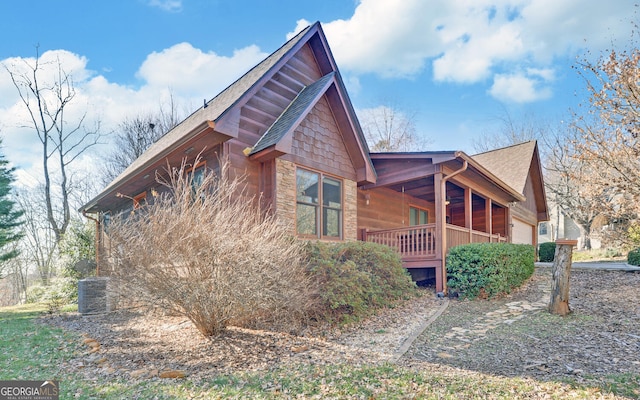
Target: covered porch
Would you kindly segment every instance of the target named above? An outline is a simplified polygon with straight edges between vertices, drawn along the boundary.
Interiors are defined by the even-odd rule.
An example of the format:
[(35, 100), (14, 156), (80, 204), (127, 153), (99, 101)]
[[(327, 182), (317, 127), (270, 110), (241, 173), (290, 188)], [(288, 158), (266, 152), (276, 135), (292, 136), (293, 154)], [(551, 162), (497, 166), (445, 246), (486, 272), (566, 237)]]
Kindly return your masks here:
[(488, 242), (508, 242), (510, 237), (511, 216), (510, 204), (522, 200), (522, 196), (490, 174), (462, 152), (446, 152), (428, 153), (372, 154), (372, 159), (379, 174), (377, 184), (362, 187), (358, 207), (360, 232), (359, 239), (390, 246), (400, 254), (404, 265), (416, 280), (435, 278), (437, 291), (446, 292), (446, 278), (445, 257), (450, 248), (462, 244)]

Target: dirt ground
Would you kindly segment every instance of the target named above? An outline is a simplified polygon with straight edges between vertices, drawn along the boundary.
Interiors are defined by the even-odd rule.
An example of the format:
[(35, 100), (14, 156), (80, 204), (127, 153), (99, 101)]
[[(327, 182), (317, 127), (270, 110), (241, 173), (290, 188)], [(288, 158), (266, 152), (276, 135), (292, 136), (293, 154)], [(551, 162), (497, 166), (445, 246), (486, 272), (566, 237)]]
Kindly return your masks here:
[(90, 377), (103, 376), (143, 379), (153, 377), (166, 370), (179, 370), (194, 378), (205, 378), (224, 373), (263, 370), (295, 363), (330, 364), (334, 363), (371, 364), (388, 362), (399, 357), (398, 351), (411, 335), (433, 317), (436, 311), (446, 308), (397, 361), (401, 365), (417, 369), (434, 363), (505, 376), (529, 376), (539, 379), (581, 378), (616, 373), (640, 373), (640, 273), (573, 270), (571, 284), (571, 315), (563, 318), (550, 315), (545, 310), (550, 284), (550, 269), (540, 267), (529, 282), (509, 296), (491, 300), (444, 300), (436, 299), (432, 288), (425, 288), (423, 296), (355, 325), (340, 329), (312, 329), (300, 336), (274, 332), (232, 328), (222, 337), (207, 340), (183, 317), (162, 315), (139, 310), (124, 310), (104, 315), (88, 316), (70, 314), (42, 319), (44, 323), (59, 326), (98, 341), (99, 347), (85, 346), (86, 350), (65, 367)]

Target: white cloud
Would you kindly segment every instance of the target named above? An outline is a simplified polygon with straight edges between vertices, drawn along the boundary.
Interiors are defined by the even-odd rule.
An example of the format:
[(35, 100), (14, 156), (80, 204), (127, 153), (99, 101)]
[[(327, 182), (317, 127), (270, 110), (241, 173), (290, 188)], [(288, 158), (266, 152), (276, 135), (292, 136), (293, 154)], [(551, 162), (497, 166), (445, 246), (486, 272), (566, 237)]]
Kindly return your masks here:
[[(587, 47), (596, 52), (607, 47), (614, 40), (625, 41), (629, 38), (631, 16), (635, 9), (628, 0), (614, 0), (606, 2), (595, 0), (436, 0), (429, 1), (417, 0), (394, 1), (383, 0), (360, 0), (352, 17), (323, 23), (323, 27), (339, 66), (348, 73), (357, 74), (373, 73), (385, 78), (411, 78), (423, 73), (431, 64), (434, 80), (468, 84), (482, 83), (491, 80), (503, 82), (505, 75), (515, 70), (552, 71), (557, 62), (570, 60)], [(295, 29), (296, 32), (307, 25), (309, 21), (299, 20)], [(530, 71), (529, 78), (537, 75)], [(548, 81), (544, 76), (536, 76)]]
[(293, 31), (286, 34), (286, 39), (289, 40), (293, 38), (297, 34), (307, 27), (307, 26), (311, 25), (311, 22), (310, 22), (305, 19), (301, 19), (297, 21), (296, 22), (296, 26)]
[[(55, 76), (58, 60), (65, 71), (73, 76), (76, 95), (66, 114), (66, 120), (71, 124), (87, 113), (86, 126), (93, 128), (96, 122), (100, 121), (103, 134), (110, 132), (125, 118), (138, 114), (157, 111), (162, 103), (166, 105), (171, 95), (183, 114), (187, 115), (202, 104), (203, 99), (212, 98), (266, 56), (257, 46), (250, 46), (237, 50), (230, 56), (221, 56), (211, 52), (204, 52), (186, 43), (180, 43), (162, 51), (151, 53), (139, 68), (137, 75), (142, 82), (137, 88), (110, 82), (106, 77), (88, 69), (88, 58), (63, 50), (47, 51), (41, 55), (40, 64), (43, 73), (40, 78), (42, 86), (51, 83)], [(42, 176), (41, 148), (35, 132), (30, 126), (30, 118), (8, 74), (0, 67), (0, 135), (3, 139), (5, 149), (10, 149), (10, 153), (4, 153), (11, 162), (18, 167), (17, 176), (20, 180), (30, 181), (29, 177)], [(0, 63), (15, 71), (24, 72), (36, 61), (32, 58), (0, 59)], [(97, 164), (101, 159), (94, 154), (91, 158), (85, 158), (80, 169), (86, 169), (91, 161)], [(96, 153), (105, 152), (107, 147), (101, 146), (90, 150)]]
[(537, 101), (550, 98), (552, 96), (552, 92), (550, 88), (534, 78), (520, 74), (497, 74), (494, 78), (494, 84), (488, 92), (494, 97), (502, 101), (520, 103), (525, 103)]
[(176, 13), (182, 11), (183, 5), (181, 0), (149, 0), (148, 5), (155, 7), (168, 12)]
[(209, 98), (219, 92), (268, 55), (260, 51), (258, 47), (253, 45), (234, 51), (233, 55), (229, 57), (217, 55), (213, 52), (204, 52), (188, 43), (180, 43), (162, 51), (150, 54), (142, 64), (137, 74), (139, 78), (143, 79), (148, 86), (159, 88), (171, 87), (175, 93), (202, 96)]

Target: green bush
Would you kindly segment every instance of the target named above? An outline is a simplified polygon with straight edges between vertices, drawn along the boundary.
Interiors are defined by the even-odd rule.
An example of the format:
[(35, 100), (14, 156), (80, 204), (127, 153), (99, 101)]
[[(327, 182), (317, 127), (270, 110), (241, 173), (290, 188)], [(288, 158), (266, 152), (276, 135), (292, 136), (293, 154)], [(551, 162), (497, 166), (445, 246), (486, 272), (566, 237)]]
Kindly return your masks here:
[(458, 292), (461, 296), (469, 298), (481, 297), (486, 298), (509, 292), (514, 288), (519, 286), (531, 276), (534, 270), (535, 251), (533, 246), (521, 244), (499, 243), (476, 243), (453, 247), (447, 257), (447, 273), (448, 285), (451, 291)]
[(640, 248), (638, 248), (633, 250), (629, 251), (628, 256), (628, 264), (638, 266), (640, 266)]
[(554, 260), (556, 244), (553, 242), (546, 242), (540, 244), (538, 254), (540, 262), (553, 262)]
[(77, 279), (70, 277), (58, 277), (51, 280), (50, 284), (47, 286), (38, 285), (30, 287), (27, 292), (27, 303), (42, 303), (46, 304), (50, 313), (59, 312), (62, 307), (68, 304), (77, 303), (78, 296), (77, 285)]
[(319, 305), (317, 318), (339, 323), (344, 323), (358, 320), (377, 309), (392, 306), (396, 301), (417, 295), (417, 288), (407, 271), (403, 268), (400, 256), (389, 247), (372, 243), (362, 242), (328, 243), (310, 242), (306, 246), (308, 266), (312, 283), (316, 286)]

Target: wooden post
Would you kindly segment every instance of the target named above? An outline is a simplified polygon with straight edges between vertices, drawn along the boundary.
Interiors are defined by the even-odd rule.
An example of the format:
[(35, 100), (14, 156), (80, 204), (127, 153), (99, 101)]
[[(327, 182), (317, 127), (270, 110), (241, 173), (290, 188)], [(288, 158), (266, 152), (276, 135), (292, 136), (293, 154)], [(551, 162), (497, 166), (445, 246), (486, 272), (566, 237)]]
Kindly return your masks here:
[(443, 193), (443, 175), (441, 172), (437, 172), (434, 176), (435, 208), (435, 219), (437, 244), (436, 249), (436, 258), (441, 260), (441, 265), (436, 268), (436, 291), (441, 293), (444, 289), (443, 275), (446, 280), (446, 274), (443, 274), (446, 250), (446, 226), (445, 222), (446, 208), (444, 202), (446, 199), (446, 186), (445, 189), (445, 193)]
[(470, 188), (465, 188), (464, 198), (465, 214), (465, 226), (468, 230), (469, 236), (468, 243), (473, 243), (473, 221), (472, 216), (473, 212), (472, 203), (472, 192)]
[(577, 240), (560, 239), (556, 241), (554, 261), (552, 269), (552, 280), (551, 297), (548, 309), (550, 313), (565, 316), (571, 312), (569, 305), (569, 295), (572, 251), (573, 247), (577, 245)]

